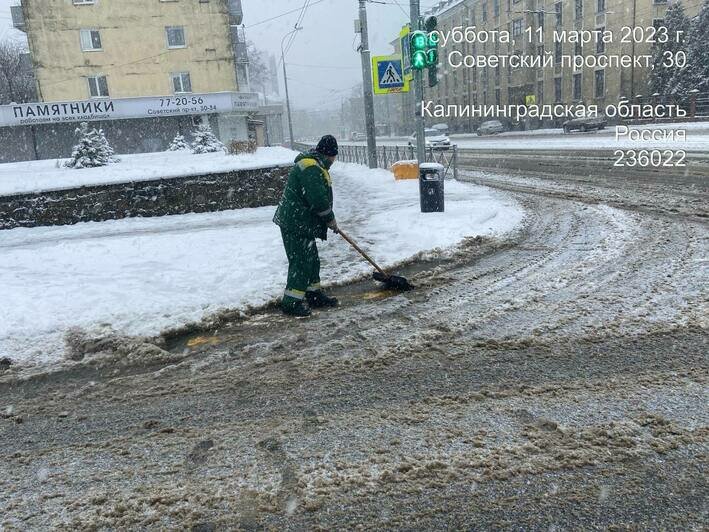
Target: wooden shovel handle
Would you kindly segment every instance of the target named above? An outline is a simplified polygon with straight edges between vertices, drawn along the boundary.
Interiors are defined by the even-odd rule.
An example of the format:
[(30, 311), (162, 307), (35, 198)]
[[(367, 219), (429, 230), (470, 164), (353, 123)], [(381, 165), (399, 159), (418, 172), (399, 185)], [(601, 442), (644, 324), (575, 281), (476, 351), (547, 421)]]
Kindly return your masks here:
[(348, 235), (341, 230), (338, 230), (338, 232), (343, 239), (345, 240), (358, 252), (373, 266), (383, 275), (385, 275), (388, 279), (389, 275), (384, 272), (381, 267), (377, 265), (377, 264), (373, 259), (369, 257), (367, 253), (362, 250)]

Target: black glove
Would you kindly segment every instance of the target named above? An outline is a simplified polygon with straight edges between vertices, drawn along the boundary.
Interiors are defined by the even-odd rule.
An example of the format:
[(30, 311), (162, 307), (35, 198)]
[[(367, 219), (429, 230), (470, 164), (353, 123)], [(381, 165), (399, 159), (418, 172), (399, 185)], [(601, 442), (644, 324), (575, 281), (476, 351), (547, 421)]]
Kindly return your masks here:
[(339, 228), (335, 218), (333, 218), (329, 223), (328, 221), (327, 227), (333, 231), (335, 234), (339, 233)]

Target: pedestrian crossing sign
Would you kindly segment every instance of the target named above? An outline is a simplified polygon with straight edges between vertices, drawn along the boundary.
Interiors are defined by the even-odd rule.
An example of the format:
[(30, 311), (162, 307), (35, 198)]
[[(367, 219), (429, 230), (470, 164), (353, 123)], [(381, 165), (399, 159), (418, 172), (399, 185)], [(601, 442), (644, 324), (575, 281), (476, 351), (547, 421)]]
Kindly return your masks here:
[(372, 58), (373, 74), (373, 81), (374, 93), (378, 95), (409, 92), (409, 79), (404, 75), (402, 57), (399, 55), (390, 55), (388, 56), (375, 56)]

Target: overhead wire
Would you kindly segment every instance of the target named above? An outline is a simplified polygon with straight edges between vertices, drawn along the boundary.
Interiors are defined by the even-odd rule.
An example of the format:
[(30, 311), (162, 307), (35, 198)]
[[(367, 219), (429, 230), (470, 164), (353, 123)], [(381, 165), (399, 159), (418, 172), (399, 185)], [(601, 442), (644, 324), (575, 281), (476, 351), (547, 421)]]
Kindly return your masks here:
[[(246, 30), (278, 19), (293, 13), (300, 11), (303, 7), (299, 7), (280, 14), (245, 26)], [(319, 4), (326, 0), (316, 0), (311, 2), (309, 7)]]
[[(301, 11), (297, 21), (293, 27), (297, 29), (304, 19), (305, 15), (310, 3), (310, 0), (305, 0)], [(287, 45), (285, 49), (284, 58), (290, 50), (298, 33), (297, 31), (293, 32)]]

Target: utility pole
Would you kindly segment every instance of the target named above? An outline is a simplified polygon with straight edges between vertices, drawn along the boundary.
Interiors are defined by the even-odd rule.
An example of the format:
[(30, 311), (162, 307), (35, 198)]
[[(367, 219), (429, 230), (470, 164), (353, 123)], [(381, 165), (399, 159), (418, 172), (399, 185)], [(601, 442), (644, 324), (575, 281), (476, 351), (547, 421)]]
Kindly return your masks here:
[(287, 38), (294, 33), (301, 30), (303, 27), (296, 26), (293, 30), (284, 36), (281, 43), (283, 70), (283, 74), (285, 87), (287, 111), (289, 132), (290, 138), (289, 144), (291, 149), (294, 149), (294, 144), (295, 140), (293, 135), (293, 131), (291, 109), (289, 97), (288, 83), (284, 47), (284, 43)]
[[(412, 68), (414, 77), (414, 108), (416, 128), (416, 149), (417, 159), (420, 165), (425, 162), (425, 133), (424, 120), (421, 111), (421, 104), (424, 96), (423, 71)], [(411, 31), (415, 31), (421, 28), (420, 19), (420, 4), (419, 0), (410, 0)]]
[(359, 26), (361, 37), (361, 53), (363, 84), (365, 115), (365, 121), (367, 141), (367, 151), (369, 168), (377, 168), (376, 141), (376, 130), (375, 126), (371, 63), (371, 55), (369, 47), (367, 18), (366, 7), (366, 0), (359, 0)]

